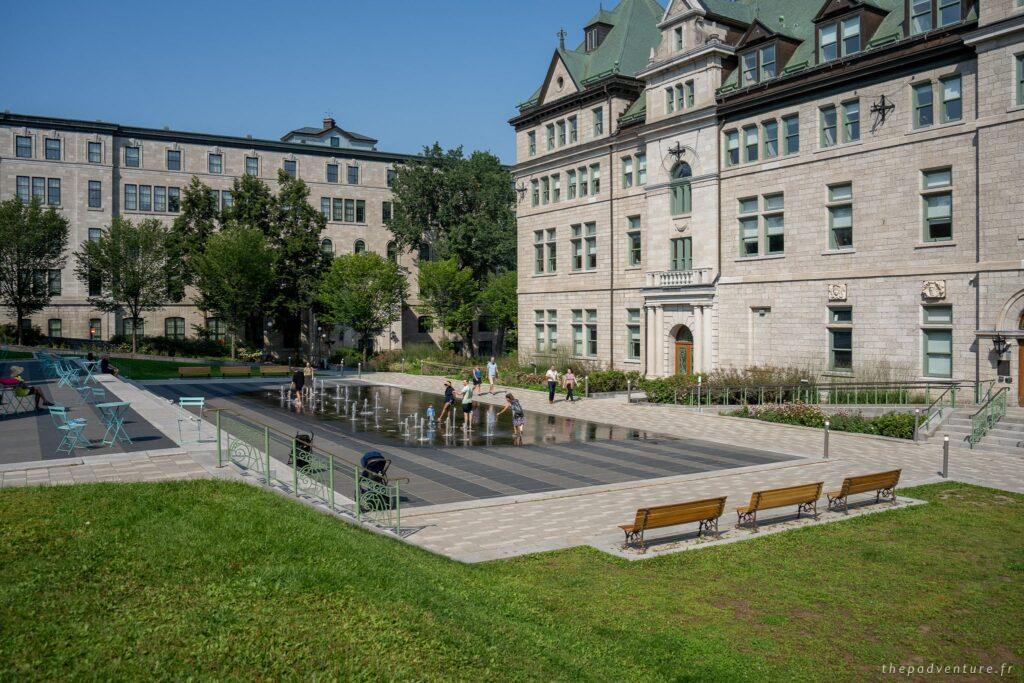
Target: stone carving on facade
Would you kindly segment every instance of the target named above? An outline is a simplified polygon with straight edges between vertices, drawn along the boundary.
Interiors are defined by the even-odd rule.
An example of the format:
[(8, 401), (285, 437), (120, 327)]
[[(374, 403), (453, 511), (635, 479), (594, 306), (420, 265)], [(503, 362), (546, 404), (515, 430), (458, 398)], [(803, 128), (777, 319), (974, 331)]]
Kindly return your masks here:
[(839, 301), (846, 301), (848, 294), (848, 288), (846, 283), (828, 283), (828, 299), (830, 302)]
[(946, 284), (944, 280), (930, 280), (922, 282), (922, 288), (921, 293), (923, 298), (928, 299), (946, 299)]

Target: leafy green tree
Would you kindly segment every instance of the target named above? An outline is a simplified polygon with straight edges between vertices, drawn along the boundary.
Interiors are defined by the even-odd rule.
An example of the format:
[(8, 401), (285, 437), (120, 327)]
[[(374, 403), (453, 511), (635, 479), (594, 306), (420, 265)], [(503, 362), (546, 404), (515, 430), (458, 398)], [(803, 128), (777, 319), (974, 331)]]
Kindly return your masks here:
[(225, 321), (231, 334), (231, 357), (235, 358), (238, 336), (244, 334), (246, 323), (250, 318), (263, 312), (274, 284), (273, 279), (275, 256), (262, 232), (254, 227), (228, 224), (225, 228), (208, 239), (205, 251), (194, 260), (195, 284), (198, 291), (197, 304), (204, 310), (212, 311)]
[(480, 300), (482, 315), (487, 318), (495, 330), (497, 335), (496, 349), (500, 352), (504, 349), (507, 335), (511, 332), (514, 337), (518, 319), (517, 276), (516, 271), (507, 271), (500, 274), (491, 276), (481, 294)]
[(88, 286), (90, 282), (99, 286), (100, 294), (88, 296), (88, 301), (99, 310), (108, 312), (125, 309), (133, 321), (132, 348), (133, 354), (137, 349), (138, 323), (143, 312), (158, 309), (167, 304), (169, 298), (166, 275), (170, 258), (168, 231), (158, 219), (146, 219), (136, 225), (126, 219), (115, 216), (110, 226), (102, 232), (98, 241), (85, 241), (77, 252), (75, 272), (79, 280)]
[(425, 149), (421, 159), (412, 160), (398, 167), (392, 189), (394, 197), (392, 218), (387, 223), (399, 247), (407, 251), (416, 251), (423, 243), (430, 244), (431, 252), (439, 259), (455, 258), (460, 267), (469, 267), (481, 284), (488, 274), (516, 268), (516, 240), (514, 202), (515, 195), (511, 176), (494, 155), (486, 152), (476, 152), (466, 158), (461, 147), (444, 152), (437, 143)]
[(444, 328), (461, 336), (465, 342), (464, 353), (471, 356), (473, 348), (473, 325), (480, 313), (480, 299), (479, 284), (472, 269), (460, 267), (455, 257), (443, 260), (420, 263), (418, 282), (422, 308), (432, 316), (434, 321), (438, 323)]
[(275, 198), (269, 187), (261, 180), (248, 174), (234, 180), (232, 190), (232, 206), (223, 210), (222, 215), (222, 222), (226, 224), (230, 222), (238, 225), (259, 229), (267, 238), (271, 237), (277, 232), (273, 223)]
[(330, 322), (346, 326), (354, 330), (359, 339), (359, 345), (365, 356), (373, 351), (373, 340), (401, 318), (402, 305), (408, 294), (408, 281), (398, 265), (371, 251), (337, 256), (324, 276), (319, 295), (319, 301), (324, 312), (321, 317)]
[(26, 205), (17, 196), (0, 203), (0, 303), (15, 313), (17, 342), (22, 343), (22, 321), (29, 315), (42, 309), (50, 302), (51, 294), (48, 279), (48, 271), (61, 269), (67, 260), (64, 254), (68, 241), (68, 221), (52, 207), (44, 210), (38, 198), (34, 198)]
[(172, 300), (180, 300), (184, 293), (185, 287), (193, 282), (192, 260), (203, 251), (208, 239), (217, 229), (220, 216), (216, 201), (209, 188), (194, 175), (183, 193), (180, 213), (173, 222), (168, 246), (171, 267), (168, 274), (169, 289)]

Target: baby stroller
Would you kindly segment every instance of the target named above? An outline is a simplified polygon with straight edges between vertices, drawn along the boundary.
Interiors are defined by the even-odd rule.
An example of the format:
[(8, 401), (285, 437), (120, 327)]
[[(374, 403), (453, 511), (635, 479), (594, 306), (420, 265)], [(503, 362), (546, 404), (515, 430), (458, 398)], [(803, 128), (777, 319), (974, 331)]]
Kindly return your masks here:
[(391, 509), (392, 504), (390, 497), (380, 488), (389, 485), (387, 474), (391, 461), (387, 459), (378, 451), (369, 451), (363, 455), (360, 461), (361, 474), (359, 485), (359, 498), (362, 511)]
[(297, 433), (295, 439), (294, 462), (289, 462), (289, 465), (295, 466), (301, 469), (309, 467), (310, 461), (310, 455), (312, 450), (313, 434), (307, 434)]

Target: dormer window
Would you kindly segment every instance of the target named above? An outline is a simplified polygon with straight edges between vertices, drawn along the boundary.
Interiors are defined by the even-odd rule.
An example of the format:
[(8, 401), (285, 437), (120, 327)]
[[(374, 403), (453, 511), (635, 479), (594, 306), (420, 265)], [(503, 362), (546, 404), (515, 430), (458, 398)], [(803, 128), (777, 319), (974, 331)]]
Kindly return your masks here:
[(596, 27), (588, 30), (585, 37), (586, 41), (586, 51), (589, 52), (593, 51), (597, 47), (598, 41), (598, 32)]
[(340, 147), (340, 143), (341, 141), (339, 136), (332, 136), (330, 139), (330, 146), (335, 147)]
[(586, 52), (591, 52), (597, 49), (611, 30), (613, 26), (603, 21), (597, 20), (586, 26), (584, 30), (585, 36), (585, 48)]
[(774, 78), (776, 74), (776, 46), (774, 42), (741, 55), (742, 83), (743, 87)]
[(838, 22), (824, 25), (819, 27), (818, 32), (819, 52), (819, 64), (835, 60), (842, 56), (847, 56), (858, 53), (861, 49), (861, 34), (860, 25), (861, 19), (859, 15), (844, 19)]
[(684, 43), (683, 40), (683, 27), (676, 27), (674, 30), (674, 49), (678, 52), (683, 50)]
[(943, 27), (962, 21), (962, 0), (908, 0), (910, 7), (910, 34), (915, 35), (928, 32), (936, 27)]

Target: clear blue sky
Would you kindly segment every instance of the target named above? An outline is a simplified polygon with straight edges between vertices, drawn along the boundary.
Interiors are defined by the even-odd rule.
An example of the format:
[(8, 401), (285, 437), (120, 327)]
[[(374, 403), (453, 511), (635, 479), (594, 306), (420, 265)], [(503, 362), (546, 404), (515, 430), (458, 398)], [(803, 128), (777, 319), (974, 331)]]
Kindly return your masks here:
[(0, 46), (0, 110), (148, 126), (276, 139), (295, 127), (318, 124), (328, 110), (342, 126), (378, 138), (382, 151), (415, 152), (430, 143), (493, 151), (507, 163), (513, 162), (513, 131), (507, 124), (518, 103), (530, 95), (543, 77), (557, 42), (556, 32), (564, 25), (571, 47), (579, 43), (583, 25), (599, 8), (599, 0), (481, 0), (294, 2), (216, 0), (161, 3), (106, 0), (95, 2), (52, 0), (43, 8), (30, 2), (4, 5), (4, 38)]

